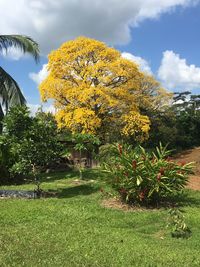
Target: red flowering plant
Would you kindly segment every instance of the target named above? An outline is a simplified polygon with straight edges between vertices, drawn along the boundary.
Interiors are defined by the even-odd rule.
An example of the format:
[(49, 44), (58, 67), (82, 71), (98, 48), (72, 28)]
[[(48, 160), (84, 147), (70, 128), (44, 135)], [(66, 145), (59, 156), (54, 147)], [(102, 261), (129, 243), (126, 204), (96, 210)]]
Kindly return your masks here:
[(192, 171), (193, 163), (179, 164), (172, 161), (168, 157), (171, 152), (161, 145), (156, 148), (155, 152), (147, 152), (144, 148), (140, 146), (134, 149), (131, 146), (118, 144), (108, 147), (112, 150), (111, 154), (109, 150), (111, 156), (103, 165), (104, 170), (109, 173), (109, 181), (112, 185), (119, 193), (123, 200), (133, 203), (137, 202), (141, 204), (156, 203), (182, 192), (188, 181), (188, 176)]

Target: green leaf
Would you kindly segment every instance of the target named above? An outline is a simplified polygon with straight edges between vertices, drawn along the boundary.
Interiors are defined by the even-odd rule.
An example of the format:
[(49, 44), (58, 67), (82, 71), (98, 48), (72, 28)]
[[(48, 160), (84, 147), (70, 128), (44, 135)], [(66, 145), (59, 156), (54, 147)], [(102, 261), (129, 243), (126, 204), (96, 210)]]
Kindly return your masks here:
[(143, 180), (141, 176), (137, 176), (137, 181), (136, 182), (138, 186), (142, 183)]

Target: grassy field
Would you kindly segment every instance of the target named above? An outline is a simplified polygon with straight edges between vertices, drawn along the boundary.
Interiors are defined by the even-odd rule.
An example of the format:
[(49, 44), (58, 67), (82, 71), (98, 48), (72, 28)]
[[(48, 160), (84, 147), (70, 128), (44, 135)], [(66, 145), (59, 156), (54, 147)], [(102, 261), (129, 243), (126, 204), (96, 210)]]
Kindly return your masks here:
[[(166, 228), (166, 220), (168, 211), (164, 209), (127, 212), (121, 210), (109, 209), (102, 206), (102, 194), (99, 189), (105, 186), (103, 179), (98, 170), (84, 172), (84, 181), (78, 182), (78, 177), (76, 173), (60, 173), (43, 177), (42, 189), (59, 191), (58, 197), (52, 198), (46, 198), (34, 200), (20, 199), (0, 199), (0, 266), (25, 266), (29, 267), (36, 266), (89, 266), (94, 267), (99, 266), (103, 267), (155, 266), (200, 266), (200, 192), (188, 191), (188, 196), (183, 203), (185, 212), (186, 220), (192, 231), (192, 237), (188, 239), (173, 239), (170, 235), (170, 230)], [(8, 189), (34, 189), (34, 184), (0, 187)]]

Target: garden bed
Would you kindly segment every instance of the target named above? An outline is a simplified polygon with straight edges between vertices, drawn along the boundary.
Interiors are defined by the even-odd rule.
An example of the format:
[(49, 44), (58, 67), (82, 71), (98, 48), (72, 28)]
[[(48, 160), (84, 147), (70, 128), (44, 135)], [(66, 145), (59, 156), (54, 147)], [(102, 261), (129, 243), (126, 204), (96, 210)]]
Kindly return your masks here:
[(30, 198), (28, 199), (32, 198), (35, 199), (33, 198), (38, 198), (36, 191), (32, 191), (16, 190), (0, 190), (0, 197), (3, 198)]
[(34, 191), (17, 190), (0, 190), (0, 198), (22, 198), (33, 199), (37, 199), (41, 197), (53, 197), (57, 195), (57, 193), (53, 192), (47, 192), (42, 190), (40, 191), (32, 190)]

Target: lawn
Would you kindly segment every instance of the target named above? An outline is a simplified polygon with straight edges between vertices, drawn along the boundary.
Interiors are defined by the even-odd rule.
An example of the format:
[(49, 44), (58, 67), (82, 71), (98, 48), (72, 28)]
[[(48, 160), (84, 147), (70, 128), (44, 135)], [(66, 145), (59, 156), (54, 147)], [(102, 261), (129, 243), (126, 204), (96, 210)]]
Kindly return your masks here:
[[(46, 198), (34, 200), (20, 199), (0, 199), (0, 228), (1, 232), (0, 239), (0, 266), (35, 266), (89, 266), (94, 267), (99, 266), (103, 267), (144, 266), (200, 266), (200, 192), (194, 191), (188, 191), (188, 195), (183, 202), (186, 220), (192, 231), (192, 237), (188, 239), (175, 239), (170, 237), (170, 230), (166, 228), (167, 210), (163, 208), (158, 210), (137, 210), (130, 212), (102, 207), (103, 196), (99, 189), (106, 186), (102, 174), (97, 170), (89, 170), (84, 173), (84, 180), (79, 182), (77, 172), (50, 174), (43, 176), (42, 188), (46, 190), (57, 191), (59, 196), (52, 198)], [(34, 184), (24, 184), (24, 185), (0, 187), (2, 189), (34, 189)]]

